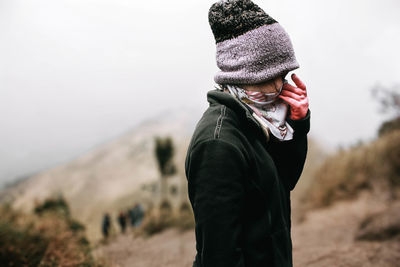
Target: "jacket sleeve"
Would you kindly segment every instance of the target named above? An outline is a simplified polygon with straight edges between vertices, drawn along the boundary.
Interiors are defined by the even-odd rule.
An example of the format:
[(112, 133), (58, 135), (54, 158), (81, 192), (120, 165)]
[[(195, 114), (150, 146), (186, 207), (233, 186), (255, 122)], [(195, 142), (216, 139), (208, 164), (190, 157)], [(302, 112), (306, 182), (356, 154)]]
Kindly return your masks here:
[(186, 174), (188, 178), (189, 192), (189, 196), (194, 212), (196, 224), (196, 247), (197, 251), (196, 262), (196, 266), (208, 267), (212, 266), (225, 267), (239, 267), (244, 266), (241, 243), (242, 221), (242, 213), (244, 198), (243, 178), (245, 161), (243, 156), (236, 147), (226, 142), (216, 139), (198, 144), (188, 155), (186, 163)]
[(283, 181), (289, 191), (293, 190), (298, 181), (303, 170), (308, 148), (307, 134), (310, 128), (310, 111), (308, 110), (306, 117), (301, 120), (287, 120), (294, 130), (294, 136), (292, 140), (283, 142), (275, 140), (271, 141), (268, 150), (275, 163), (280, 177)]

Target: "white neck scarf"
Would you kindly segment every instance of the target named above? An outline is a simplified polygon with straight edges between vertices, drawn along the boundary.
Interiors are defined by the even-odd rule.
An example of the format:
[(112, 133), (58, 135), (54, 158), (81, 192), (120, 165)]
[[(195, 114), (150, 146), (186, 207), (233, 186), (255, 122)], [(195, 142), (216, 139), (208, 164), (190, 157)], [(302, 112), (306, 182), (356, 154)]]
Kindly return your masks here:
[(279, 141), (285, 141), (293, 139), (294, 129), (286, 122), (286, 118), (288, 110), (288, 105), (279, 98), (277, 98), (280, 92), (273, 94), (264, 94), (257, 92), (251, 92), (234, 85), (225, 85), (230, 94), (249, 107), (253, 110), (253, 117), (259, 122), (268, 138), (271, 132)]

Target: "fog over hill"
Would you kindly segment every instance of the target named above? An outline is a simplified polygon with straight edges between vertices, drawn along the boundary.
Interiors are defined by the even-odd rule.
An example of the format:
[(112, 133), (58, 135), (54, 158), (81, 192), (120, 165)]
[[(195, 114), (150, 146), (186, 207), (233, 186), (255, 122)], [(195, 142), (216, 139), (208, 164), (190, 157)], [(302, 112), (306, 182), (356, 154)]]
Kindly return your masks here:
[[(50, 144), (45, 144), (50, 147), (52, 143), (60, 143), (56, 146), (54, 146), (45, 153), (37, 151), (36, 156), (34, 150), (30, 150), (28, 160), (25, 158), (18, 161), (10, 161), (12, 157), (7, 158), (3, 158), (6, 154), (0, 155), (0, 159), (4, 165), (0, 166), (0, 191), (9, 187), (13, 187), (18, 184), (31, 177), (60, 165), (65, 165), (82, 155), (96, 151), (105, 145), (125, 135), (133, 133), (152, 123), (157, 124), (161, 121), (167, 125), (183, 124), (175, 127), (190, 136), (197, 121), (201, 115), (201, 108), (183, 107), (172, 109), (168, 109), (161, 112), (157, 112), (153, 115), (154, 111), (149, 113), (145, 110), (140, 114), (135, 114), (134, 117), (142, 117), (141, 121), (137, 124), (133, 123), (133, 127), (125, 126), (123, 131), (118, 127), (115, 129), (109, 129), (106, 134), (104, 132), (92, 135), (91, 140), (85, 140), (87, 137), (81, 136), (79, 138), (71, 136), (70, 140), (53, 140), (52, 130), (45, 131), (47, 135), (40, 138), (48, 140)], [(26, 152), (23, 148), (24, 144), (20, 143), (22, 155)], [(164, 133), (160, 131), (160, 136)], [(13, 154), (13, 150), (8, 152)], [(32, 147), (31, 144), (26, 147)], [(154, 135), (158, 134), (155, 131)]]
[(179, 174), (183, 176), (183, 163), (188, 142), (200, 114), (189, 110), (178, 112), (166, 112), (139, 125), (129, 132), (111, 142), (105, 144), (90, 152), (85, 154), (70, 162), (37, 174), (0, 193), (0, 200), (12, 202), (14, 207), (25, 211), (31, 210), (36, 202), (44, 199), (62, 194), (70, 204), (73, 216), (87, 224), (95, 226), (92, 233), (89, 228), (89, 237), (94, 238), (100, 233), (99, 228), (101, 217), (105, 211), (116, 212), (118, 201), (122, 199), (134, 199), (141, 184), (154, 181), (159, 177), (158, 168), (154, 155), (154, 139), (157, 135), (161, 137), (172, 136), (175, 146), (175, 160)]

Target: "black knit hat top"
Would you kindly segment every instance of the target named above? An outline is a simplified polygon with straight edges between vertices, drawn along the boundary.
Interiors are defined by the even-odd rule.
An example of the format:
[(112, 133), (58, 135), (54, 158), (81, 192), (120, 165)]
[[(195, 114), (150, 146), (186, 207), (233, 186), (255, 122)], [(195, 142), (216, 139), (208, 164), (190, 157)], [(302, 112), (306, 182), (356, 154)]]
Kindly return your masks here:
[(245, 84), (256, 84), (267, 81), (286, 74), (291, 71), (299, 67), (289, 36), (280, 24), (266, 13), (257, 5), (250, 0), (220, 0), (211, 6), (209, 13), (209, 22), (216, 41), (216, 59), (217, 65), (220, 70), (215, 76), (214, 81), (219, 84), (232, 84), (236, 85)]
[(242, 34), (259, 27), (265, 25), (276, 23), (277, 21), (264, 12), (261, 8), (250, 0), (222, 0), (212, 5), (209, 11), (209, 23), (217, 43), (240, 36)]

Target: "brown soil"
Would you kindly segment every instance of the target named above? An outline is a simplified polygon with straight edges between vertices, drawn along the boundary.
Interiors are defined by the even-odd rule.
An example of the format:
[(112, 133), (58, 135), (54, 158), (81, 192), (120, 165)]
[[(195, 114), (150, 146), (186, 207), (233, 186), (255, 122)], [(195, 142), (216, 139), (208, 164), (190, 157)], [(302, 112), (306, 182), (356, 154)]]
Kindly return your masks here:
[[(367, 196), (363, 195), (357, 199), (352, 201), (340, 202), (328, 208), (310, 211), (302, 222), (293, 222), (292, 232), (294, 267), (315, 267), (323, 266), (348, 267), (369, 266), (392, 267), (399, 266), (400, 258), (400, 237), (394, 238), (384, 241), (356, 241), (355, 236), (361, 223), (366, 216), (384, 210), (387, 206), (382, 202), (377, 202)], [(111, 266), (160, 267), (168, 267), (191, 266), (195, 252), (195, 240), (193, 231), (181, 233), (177, 230), (171, 229), (146, 239), (141, 237), (133, 238), (133, 235), (121, 235), (95, 250), (95, 257), (104, 258)]]
[(112, 240), (107, 244), (98, 248), (94, 252), (94, 256), (103, 260), (111, 267), (161, 267), (169, 267), (192, 266), (193, 259), (195, 254), (195, 239), (193, 231), (181, 232), (175, 229), (170, 229), (148, 238), (140, 237), (133, 238), (133, 234), (121, 235)]
[(325, 209), (315, 210), (308, 213), (305, 221), (299, 224), (294, 224), (292, 232), (294, 265), (300, 267), (304, 266), (311, 267), (323, 266), (348, 267), (356, 267), (360, 266), (367, 267), (371, 266), (390, 267), (399, 266), (400, 258), (400, 238), (395, 238), (380, 242), (358, 241), (355, 238), (360, 224), (366, 216), (379, 212), (387, 208), (385, 202), (378, 202), (366, 195), (364, 195), (353, 201), (345, 201), (337, 203), (333, 206)]

